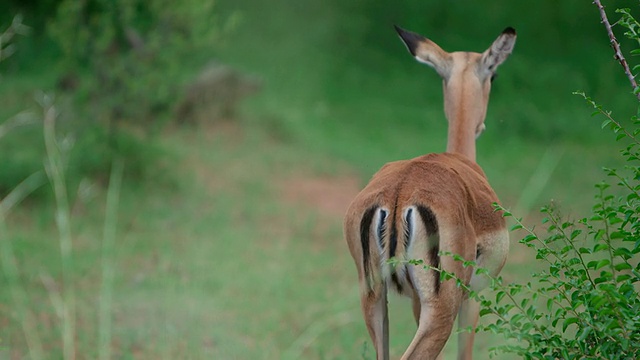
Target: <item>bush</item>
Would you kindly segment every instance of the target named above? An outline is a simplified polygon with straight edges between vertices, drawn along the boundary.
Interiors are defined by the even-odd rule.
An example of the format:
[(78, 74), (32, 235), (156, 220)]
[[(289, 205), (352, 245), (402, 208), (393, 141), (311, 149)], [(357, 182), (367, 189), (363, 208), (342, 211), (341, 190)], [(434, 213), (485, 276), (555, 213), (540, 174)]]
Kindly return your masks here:
[(106, 179), (113, 159), (117, 157), (125, 160), (127, 176), (142, 177), (150, 173), (157, 174), (164, 154), (154, 136), (170, 117), (174, 106), (181, 97), (182, 83), (205, 46), (212, 47), (217, 40), (218, 30), (212, 0), (195, 0), (177, 3), (166, 0), (138, 1), (106, 1), (96, 0), (86, 1), (64, 0), (58, 6), (56, 19), (48, 25), (49, 32), (64, 54), (59, 61), (60, 75), (57, 86), (73, 94), (74, 113), (66, 122), (66, 130), (73, 131), (77, 140), (76, 149), (70, 165), (77, 173)]
[[(69, 153), (65, 165), (71, 184), (87, 176), (102, 183), (107, 178), (114, 159), (125, 160), (125, 177), (141, 180), (158, 179), (157, 174), (169, 174), (164, 167), (167, 157), (156, 135), (173, 114), (173, 108), (183, 95), (182, 85), (206, 59), (206, 55), (218, 43), (221, 26), (217, 24), (213, 0), (193, 0), (177, 3), (167, 0), (117, 0), (113, 1), (97, 0), (82, 1), (62, 0), (49, 4), (54, 11), (44, 17), (49, 19), (43, 33), (36, 34), (52, 40), (59, 50), (59, 56), (52, 60), (53, 70), (57, 75), (55, 107), (58, 111), (58, 134), (64, 134), (74, 148)], [(36, 126), (14, 133), (0, 144), (0, 162), (5, 170), (0, 175), (0, 195), (7, 193), (23, 179), (38, 169), (44, 156), (42, 127)], [(13, 46), (0, 48), (0, 60), (13, 50)], [(13, 35), (19, 27), (13, 26), (6, 32)]]
[[(502, 278), (492, 279), (492, 288), (495, 292), (495, 298), (472, 294), (482, 305), (481, 315), (494, 317), (494, 323), (480, 326), (477, 330), (500, 334), (511, 340), (507, 344), (493, 348), (493, 352), (511, 353), (527, 359), (640, 359), (640, 298), (637, 285), (640, 280), (640, 264), (635, 257), (640, 251), (640, 140), (640, 120), (634, 116), (626, 126), (615, 120), (611, 114), (582, 93), (577, 93), (596, 109), (594, 113), (605, 117), (601, 127), (611, 129), (617, 140), (628, 142), (621, 153), (626, 163), (624, 170), (604, 169), (610, 180), (596, 184), (597, 192), (591, 214), (577, 221), (567, 220), (551, 205), (540, 210), (545, 215), (543, 221), (549, 233), (543, 237), (517, 219), (513, 230), (524, 230), (528, 234), (519, 242), (535, 250), (536, 259), (544, 264), (544, 269), (534, 272), (532, 280), (525, 283), (502, 284)], [(640, 40), (637, 31), (640, 26), (627, 10), (621, 10), (622, 18), (618, 23), (626, 27), (628, 36), (634, 40)], [(638, 87), (634, 84), (634, 92), (638, 95)], [(506, 216), (512, 216), (504, 208)]]

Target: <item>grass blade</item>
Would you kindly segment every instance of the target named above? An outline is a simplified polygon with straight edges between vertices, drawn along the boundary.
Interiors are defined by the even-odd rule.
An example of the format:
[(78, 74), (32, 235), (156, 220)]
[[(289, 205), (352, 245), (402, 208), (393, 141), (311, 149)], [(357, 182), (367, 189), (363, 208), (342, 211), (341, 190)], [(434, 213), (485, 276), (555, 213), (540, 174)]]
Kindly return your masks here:
[(110, 177), (109, 186), (107, 195), (106, 212), (103, 235), (102, 262), (102, 283), (100, 293), (99, 324), (99, 359), (103, 360), (107, 360), (111, 358), (111, 310), (114, 272), (114, 249), (117, 221), (117, 214), (123, 170), (123, 161), (117, 159), (113, 165)]
[(29, 350), (30, 358), (36, 360), (43, 359), (44, 355), (40, 338), (38, 334), (37, 322), (34, 316), (27, 310), (28, 299), (27, 292), (19, 280), (19, 272), (13, 248), (7, 234), (5, 219), (11, 208), (19, 203), (31, 193), (45, 183), (44, 173), (40, 172), (36, 172), (24, 180), (9, 193), (0, 203), (0, 259), (2, 266), (2, 270), (7, 278), (8, 290), (12, 299), (14, 308), (21, 323), (22, 328)]
[(74, 267), (72, 253), (72, 243), (70, 223), (70, 211), (68, 199), (62, 154), (57, 141), (55, 131), (56, 110), (50, 97), (43, 95), (41, 101), (44, 112), (44, 137), (47, 159), (46, 166), (47, 174), (53, 187), (56, 205), (56, 223), (59, 235), (59, 242), (61, 254), (64, 308), (62, 322), (63, 330), (63, 353), (64, 359), (75, 359), (75, 288), (73, 278), (73, 271)]

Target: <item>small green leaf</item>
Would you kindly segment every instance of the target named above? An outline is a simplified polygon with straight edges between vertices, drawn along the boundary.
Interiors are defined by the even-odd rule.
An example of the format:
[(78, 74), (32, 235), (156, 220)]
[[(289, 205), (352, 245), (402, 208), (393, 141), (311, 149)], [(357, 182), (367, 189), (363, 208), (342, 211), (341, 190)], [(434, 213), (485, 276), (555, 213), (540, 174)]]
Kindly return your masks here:
[(610, 264), (610, 260), (608, 259), (603, 259), (599, 261), (598, 261), (596, 266), (595, 269), (596, 270), (597, 270), (609, 265)]
[(609, 246), (607, 244), (599, 243), (594, 246), (593, 250), (594, 254), (596, 252), (607, 250), (608, 250)]
[(572, 231), (570, 236), (570, 240), (574, 240), (576, 237), (582, 233), (582, 230), (578, 229), (576, 229)]
[(632, 276), (628, 274), (623, 274), (616, 277), (616, 282), (620, 283), (621, 282), (626, 281), (632, 278)]
[[(610, 236), (611, 239), (619, 239), (624, 238), (624, 233), (619, 231), (615, 231), (611, 233)], [(619, 222), (623, 221), (620, 219), (619, 219), (620, 220)]]
[(609, 223), (613, 225), (613, 224), (617, 224), (623, 222), (623, 219), (619, 218), (616, 213), (612, 213), (608, 218), (609, 219)]
[(629, 259), (629, 258), (633, 257), (633, 253), (628, 249), (626, 248), (616, 248), (613, 253), (615, 256), (619, 256), (625, 259)]
[(579, 253), (582, 254), (590, 254), (592, 253), (591, 249), (589, 249), (585, 247), (580, 247), (579, 249)]
[(523, 243), (527, 243), (534, 240), (538, 239), (536, 235), (532, 234), (527, 234), (522, 240)]
[(457, 254), (453, 254), (452, 257), (455, 261), (462, 262), (466, 261), (465, 260), (461, 255)]
[(565, 332), (568, 326), (572, 324), (577, 323), (579, 320), (579, 318), (575, 317), (570, 317), (566, 319), (565, 320), (563, 323), (563, 332)]
[(627, 270), (632, 269), (632, 266), (630, 264), (626, 263), (619, 263), (614, 266), (614, 269), (617, 271)]

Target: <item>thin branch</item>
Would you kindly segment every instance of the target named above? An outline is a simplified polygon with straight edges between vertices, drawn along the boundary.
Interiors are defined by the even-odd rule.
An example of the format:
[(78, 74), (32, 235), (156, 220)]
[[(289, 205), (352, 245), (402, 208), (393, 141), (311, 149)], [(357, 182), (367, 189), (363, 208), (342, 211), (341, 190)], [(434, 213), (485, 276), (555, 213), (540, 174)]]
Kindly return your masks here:
[[(634, 76), (631, 71), (627, 62), (623, 55), (618, 42), (612, 30), (611, 24), (609, 22), (603, 5), (600, 0), (594, 0), (593, 3), (598, 7), (603, 24), (604, 24), (610, 39), (611, 45), (615, 51), (614, 57), (621, 65), (631, 84), (635, 93), (638, 88), (638, 86)], [(636, 95), (640, 101), (640, 92), (636, 93)]]

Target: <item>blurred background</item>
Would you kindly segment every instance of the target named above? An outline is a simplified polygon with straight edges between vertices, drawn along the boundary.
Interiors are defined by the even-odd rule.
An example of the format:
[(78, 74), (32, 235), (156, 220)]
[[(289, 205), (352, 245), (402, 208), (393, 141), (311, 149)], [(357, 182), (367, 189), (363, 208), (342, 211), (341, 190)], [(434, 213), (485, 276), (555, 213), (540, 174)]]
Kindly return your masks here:
[[(446, 50), (484, 51), (507, 25), (519, 32), (514, 53), (500, 68), (492, 90), (485, 132), (478, 142), (478, 160), (505, 206), (533, 226), (539, 222), (538, 207), (551, 202), (570, 218), (588, 216), (596, 183), (605, 178), (602, 167), (621, 166), (616, 143), (577, 91), (582, 91), (610, 110), (622, 123), (637, 113), (637, 101), (612, 51), (596, 7), (589, 1), (426, 1), (248, 0), (4, 0), (0, 5), (0, 60), (0, 173), (2, 265), (0, 300), (0, 358), (237, 359), (333, 359), (376, 358), (360, 314), (356, 272), (342, 237), (341, 219), (351, 199), (383, 163), (446, 149), (446, 122), (442, 108), (441, 80), (434, 71), (414, 61), (396, 36), (392, 24), (426, 35)], [(408, 299), (391, 298), (391, 344), (393, 356), (400, 356), (415, 332)], [(525, 281), (535, 261), (514, 232), (511, 257), (503, 272), (505, 279)], [(488, 358), (487, 349), (501, 340), (481, 333), (476, 344), (478, 358)], [(43, 120), (55, 121), (55, 145), (47, 152)], [(612, 23), (617, 19), (614, 7), (638, 7), (636, 2), (622, 0), (605, 4)], [(57, 200), (51, 183), (53, 168), (61, 170), (64, 184)], [(634, 49), (618, 28), (613, 27), (625, 50)], [(446, 346), (447, 355), (455, 352), (454, 338)]]

